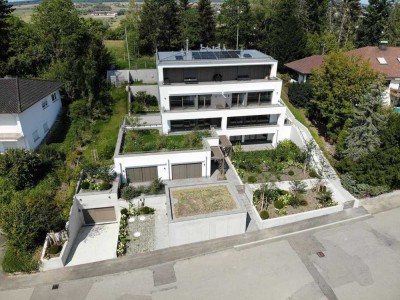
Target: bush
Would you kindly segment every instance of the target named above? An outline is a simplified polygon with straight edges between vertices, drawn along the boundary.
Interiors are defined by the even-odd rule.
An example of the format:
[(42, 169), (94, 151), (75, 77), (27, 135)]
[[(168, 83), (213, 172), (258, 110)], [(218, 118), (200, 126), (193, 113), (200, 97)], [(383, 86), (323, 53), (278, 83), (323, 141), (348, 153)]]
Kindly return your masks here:
[(154, 214), (155, 210), (154, 208), (151, 208), (147, 206), (146, 206), (139, 208), (139, 210), (140, 214), (144, 214), (146, 215), (150, 214)]
[(309, 100), (312, 98), (312, 88), (310, 84), (308, 83), (291, 83), (288, 88), (288, 96), (289, 100), (293, 105), (297, 107), (301, 107), (305, 108), (308, 107)]
[(126, 200), (130, 200), (134, 198), (137, 194), (137, 193), (134, 188), (130, 186), (127, 186), (122, 189), (121, 194), (122, 199)]
[(126, 208), (122, 208), (121, 211), (121, 215), (128, 215), (128, 209)]
[(89, 189), (90, 187), (90, 182), (85, 180), (83, 180), (81, 184), (81, 188), (85, 190)]
[(300, 205), (303, 199), (302, 198), (301, 194), (292, 194), (289, 199), (288, 204), (292, 206), (292, 207), (296, 207)]
[(111, 144), (107, 144), (99, 148), (98, 153), (100, 158), (106, 160), (110, 159), (113, 157), (115, 148), (115, 145)]
[(315, 169), (311, 168), (309, 171), (309, 176), (312, 178), (318, 178), (320, 177), (318, 173), (317, 173)]
[(62, 246), (60, 245), (55, 244), (53, 245), (52, 245), (48, 248), (47, 253), (53, 255), (60, 253), (62, 249)]
[(163, 183), (161, 178), (158, 178), (153, 180), (149, 188), (149, 192), (153, 194), (157, 194), (161, 192), (164, 188), (165, 184)]
[(294, 180), (290, 182), (290, 190), (291, 190), (293, 194), (297, 195), (306, 193), (307, 184), (306, 183), (299, 180)]
[(288, 173), (289, 176), (293, 176), (294, 175), (294, 171), (293, 170), (289, 170)]
[(332, 191), (328, 190), (323, 191), (319, 192), (317, 198), (321, 204), (325, 204), (331, 201), (332, 201)]
[(257, 179), (255, 175), (249, 175), (248, 178), (248, 183), (256, 183), (257, 181)]
[(269, 214), (268, 211), (264, 210), (260, 212), (260, 216), (262, 220), (265, 220), (269, 218)]
[(112, 186), (110, 183), (106, 182), (103, 182), (99, 184), (99, 188), (101, 192), (102, 191), (110, 189)]
[(5, 272), (9, 273), (22, 272), (26, 272), (31, 273), (29, 272), (37, 271), (39, 267), (39, 262), (34, 258), (34, 254), (29, 252), (24, 252), (16, 250), (10, 246), (7, 246), (2, 263), (2, 267)]
[(282, 209), (284, 207), (284, 203), (283, 201), (278, 199), (279, 200), (275, 200), (273, 204), (274, 204), (274, 207), (278, 209)]

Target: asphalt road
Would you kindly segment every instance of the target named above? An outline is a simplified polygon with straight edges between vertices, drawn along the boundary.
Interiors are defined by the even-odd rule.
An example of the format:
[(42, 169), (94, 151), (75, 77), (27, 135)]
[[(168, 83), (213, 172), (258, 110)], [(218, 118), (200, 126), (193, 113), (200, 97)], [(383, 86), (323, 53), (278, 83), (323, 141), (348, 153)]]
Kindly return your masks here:
[(74, 279), (78, 273), (86, 269), (73, 269), (67, 270), (57, 289), (53, 289), (46, 279), (55, 273), (40, 274), (41, 284), (37, 278), (30, 288), (27, 280), (24, 284), (27, 288), (0, 290), (0, 299), (129, 299), (133, 300), (146, 299), (324, 299), (400, 299), (400, 207), (386, 205), (371, 216), (359, 218), (349, 222), (343, 222), (330, 226), (321, 226), (315, 229), (301, 231), (295, 234), (287, 234), (280, 238), (249, 241), (243, 244), (238, 244), (217, 252), (186, 258), (178, 259), (138, 269), (131, 265), (131, 270), (118, 273), (78, 279)]

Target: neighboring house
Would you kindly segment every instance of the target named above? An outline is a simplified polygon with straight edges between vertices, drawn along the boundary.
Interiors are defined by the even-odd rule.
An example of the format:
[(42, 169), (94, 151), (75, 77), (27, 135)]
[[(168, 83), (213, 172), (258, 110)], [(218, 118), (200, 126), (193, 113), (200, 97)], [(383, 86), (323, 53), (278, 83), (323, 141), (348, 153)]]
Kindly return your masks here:
[[(400, 81), (400, 47), (387, 47), (387, 42), (381, 42), (378, 47), (370, 46), (356, 49), (346, 52), (347, 55), (357, 55), (368, 61), (373, 69), (378, 72), (385, 74), (387, 82), (386, 86), (387, 89), (383, 99), (385, 104), (391, 104), (395, 106), (400, 106), (399, 96), (400, 97), (399, 83)], [(311, 74), (313, 69), (318, 68), (323, 62), (323, 55), (315, 55), (285, 64), (286, 67), (298, 74), (298, 82), (306, 82)]]
[(59, 89), (62, 85), (60, 82), (30, 79), (10, 78), (0, 78), (0, 154), (6, 150), (12, 148), (18, 148), (32, 150), (36, 148), (42, 141), (54, 123), (61, 109), (61, 102)]
[(295, 139), (296, 130), (292, 130), (292, 125), (287, 114), (287, 108), (281, 100), (282, 81), (276, 77), (278, 61), (256, 50), (228, 50), (204, 48), (198, 51), (157, 52), (158, 91), (161, 120), (159, 127), (160, 134), (170, 136), (181, 135), (196, 130), (212, 130), (212, 136), (203, 140), (203, 147), (198, 149), (184, 149), (168, 151), (152, 151), (144, 153), (125, 153), (123, 149), (126, 133), (132, 129), (127, 126), (121, 128), (114, 157), (115, 171), (122, 175), (122, 179), (137, 182), (149, 181), (155, 178), (170, 180), (211, 176), (211, 165), (223, 161), (227, 149), (238, 143), (251, 147), (275, 147), (277, 143), (285, 139)]

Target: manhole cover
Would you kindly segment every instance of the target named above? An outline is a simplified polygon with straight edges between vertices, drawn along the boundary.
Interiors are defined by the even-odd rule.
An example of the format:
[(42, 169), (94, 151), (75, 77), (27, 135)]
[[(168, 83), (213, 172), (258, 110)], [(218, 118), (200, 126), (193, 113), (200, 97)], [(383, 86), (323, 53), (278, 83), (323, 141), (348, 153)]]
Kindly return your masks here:
[(142, 216), (139, 218), (141, 222), (142, 221), (143, 221), (147, 218), (144, 216)]
[(325, 254), (324, 253), (320, 251), (320, 252), (315, 253), (319, 256), (318, 257), (322, 258), (320, 257), (325, 257)]
[(135, 232), (134, 235), (134, 237), (140, 237), (141, 235), (141, 233), (139, 232)]
[(52, 286), (52, 290), (55, 290), (59, 288), (59, 284), (55, 284)]
[(129, 220), (129, 223), (132, 223), (136, 220), (134, 219), (136, 218), (133, 217), (129, 218), (128, 222)]

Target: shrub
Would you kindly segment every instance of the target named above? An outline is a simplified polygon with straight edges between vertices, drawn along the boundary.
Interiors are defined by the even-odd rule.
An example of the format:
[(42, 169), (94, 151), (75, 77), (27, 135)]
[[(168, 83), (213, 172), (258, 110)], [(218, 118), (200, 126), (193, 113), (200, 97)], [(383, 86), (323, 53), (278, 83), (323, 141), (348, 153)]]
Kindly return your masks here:
[(128, 215), (128, 209), (126, 208), (122, 208), (121, 211), (121, 215)]
[(103, 159), (107, 160), (112, 158), (114, 154), (115, 146), (112, 144), (106, 144), (101, 147), (99, 147), (98, 153), (100, 158)]
[(301, 194), (292, 194), (290, 197), (288, 202), (292, 207), (296, 207), (300, 205), (302, 200), (303, 200)]
[(319, 192), (317, 198), (321, 204), (325, 204), (332, 201), (332, 191), (328, 190), (323, 191)]
[(288, 88), (288, 97), (291, 103), (296, 106), (306, 108), (308, 105), (309, 100), (312, 98), (312, 88), (310, 84), (308, 83), (291, 83)]
[(283, 201), (278, 199), (279, 200), (275, 200), (273, 204), (274, 204), (274, 207), (278, 209), (282, 209), (284, 207), (284, 203)]
[(293, 176), (294, 175), (294, 171), (293, 170), (289, 170), (288, 173), (289, 176)]
[(312, 178), (318, 178), (320, 177), (318, 173), (317, 173), (315, 169), (311, 168), (309, 171), (309, 176)]
[(12, 246), (7, 246), (5, 252), (4, 257), (2, 263), (2, 267), (4, 271), (8, 273), (23, 272), (30, 272), (37, 271), (39, 267), (39, 262), (34, 258), (34, 254), (29, 252), (18, 251), (11, 247)]
[(54, 244), (49, 247), (48, 248), (47, 253), (53, 255), (57, 254), (62, 251), (62, 246), (60, 245)]
[(164, 189), (165, 184), (163, 183), (161, 178), (158, 178), (153, 180), (149, 188), (149, 192), (153, 194), (157, 194), (161, 192), (160, 191)]
[(99, 184), (99, 188), (101, 192), (102, 191), (110, 189), (112, 186), (110, 183), (106, 182), (103, 182)]
[(257, 179), (255, 175), (249, 175), (248, 178), (248, 183), (256, 183), (257, 181)]
[(306, 192), (307, 185), (306, 183), (299, 180), (294, 180), (290, 182), (290, 189), (292, 192), (292, 193), (296, 195), (303, 194)]
[(137, 194), (134, 188), (130, 186), (127, 186), (122, 189), (121, 194), (122, 199), (126, 200), (130, 200), (134, 198)]
[(90, 182), (85, 180), (83, 180), (81, 184), (81, 188), (85, 190), (89, 189), (90, 187)]
[(154, 208), (151, 208), (147, 206), (143, 206), (145, 207), (141, 207), (139, 210), (141, 214), (145, 214), (146, 215), (150, 214), (154, 214), (155, 210)]
[(264, 210), (260, 212), (260, 216), (262, 220), (265, 220), (269, 218), (269, 214), (268, 211)]

